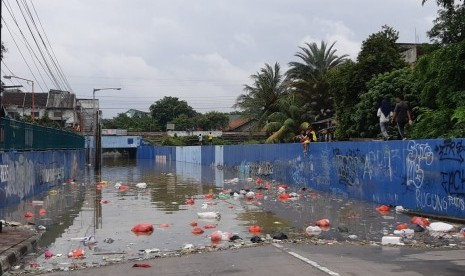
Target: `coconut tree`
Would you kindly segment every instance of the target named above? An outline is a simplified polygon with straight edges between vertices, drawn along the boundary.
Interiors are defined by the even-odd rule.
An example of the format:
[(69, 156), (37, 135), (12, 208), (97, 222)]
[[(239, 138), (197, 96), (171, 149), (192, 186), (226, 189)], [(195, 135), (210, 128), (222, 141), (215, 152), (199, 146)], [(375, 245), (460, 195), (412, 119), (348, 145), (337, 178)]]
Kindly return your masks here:
[(296, 136), (300, 131), (308, 128), (309, 124), (308, 122), (303, 122), (301, 109), (295, 104), (295, 100), (293, 95), (289, 95), (281, 98), (278, 102), (279, 110), (271, 114), (267, 118), (267, 123), (264, 127), (264, 130), (270, 135), (265, 142), (269, 143), (273, 143), (281, 141), (288, 142), (294, 140)]
[(298, 97), (304, 110), (304, 115), (307, 119), (316, 120), (331, 117), (333, 114), (333, 103), (332, 98), (329, 93), (329, 85), (326, 78), (328, 71), (332, 68), (342, 64), (347, 60), (347, 55), (337, 56), (334, 48), (335, 42), (330, 45), (323, 41), (319, 45), (315, 43), (306, 43), (306, 47), (299, 47), (301, 51), (295, 54), (302, 62), (289, 62), (290, 69), (287, 72), (287, 76), (290, 81), (289, 84), (293, 91)]
[(265, 67), (260, 69), (257, 73), (250, 76), (253, 81), (253, 85), (244, 85), (244, 94), (239, 95), (233, 107), (242, 109), (246, 117), (258, 119), (257, 123), (257, 127), (260, 128), (264, 126), (269, 115), (275, 112), (279, 111), (278, 101), (286, 92), (286, 84), (281, 73), (279, 64), (275, 63), (274, 68), (268, 64), (265, 64)]

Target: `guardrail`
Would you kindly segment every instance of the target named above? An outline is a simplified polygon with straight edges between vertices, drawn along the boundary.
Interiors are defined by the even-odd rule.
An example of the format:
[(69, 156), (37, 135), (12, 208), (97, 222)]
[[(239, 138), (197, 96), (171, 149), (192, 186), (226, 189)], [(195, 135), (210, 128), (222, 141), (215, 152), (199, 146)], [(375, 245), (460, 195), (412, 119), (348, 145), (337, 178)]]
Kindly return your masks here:
[(5, 151), (11, 150), (24, 151), (59, 149), (84, 149), (85, 145), (85, 140), (83, 136), (76, 133), (42, 126), (35, 124), (28, 123), (7, 118), (0, 118), (0, 150)]

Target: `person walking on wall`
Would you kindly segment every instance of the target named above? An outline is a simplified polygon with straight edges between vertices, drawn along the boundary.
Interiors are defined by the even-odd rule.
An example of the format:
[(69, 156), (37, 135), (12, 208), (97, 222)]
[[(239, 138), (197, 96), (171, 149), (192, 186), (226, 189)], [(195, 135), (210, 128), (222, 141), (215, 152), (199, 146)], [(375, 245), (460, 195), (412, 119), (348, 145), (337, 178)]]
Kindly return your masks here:
[(384, 140), (388, 140), (389, 139), (389, 135), (387, 131), (387, 128), (390, 121), (391, 115), (392, 117), (391, 105), (389, 101), (385, 98), (384, 98), (381, 103), (380, 107), (378, 108), (377, 115), (379, 117), (379, 121), (382, 137), (383, 135)]
[(213, 135), (210, 131), (209, 134), (207, 136), (209, 144), (212, 145), (213, 143)]
[(396, 122), (399, 134), (401, 139), (406, 140), (407, 138), (405, 135), (405, 126), (407, 123), (412, 126), (412, 119), (410, 109), (408, 105), (404, 100), (404, 96), (399, 96), (397, 99), (397, 103), (394, 110), (393, 117), (393, 121)]
[(198, 135), (199, 145), (202, 145), (203, 139), (202, 134), (200, 134)]

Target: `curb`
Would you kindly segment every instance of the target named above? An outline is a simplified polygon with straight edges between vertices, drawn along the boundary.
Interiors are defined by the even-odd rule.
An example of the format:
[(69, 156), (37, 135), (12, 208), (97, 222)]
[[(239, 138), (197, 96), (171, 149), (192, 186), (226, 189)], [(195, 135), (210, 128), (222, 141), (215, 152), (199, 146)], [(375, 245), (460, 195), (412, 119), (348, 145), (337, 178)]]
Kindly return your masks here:
[(16, 263), (21, 259), (21, 257), (32, 251), (36, 246), (39, 239), (39, 235), (35, 235), (26, 239), (20, 243), (10, 248), (0, 255), (0, 276), (7, 271)]

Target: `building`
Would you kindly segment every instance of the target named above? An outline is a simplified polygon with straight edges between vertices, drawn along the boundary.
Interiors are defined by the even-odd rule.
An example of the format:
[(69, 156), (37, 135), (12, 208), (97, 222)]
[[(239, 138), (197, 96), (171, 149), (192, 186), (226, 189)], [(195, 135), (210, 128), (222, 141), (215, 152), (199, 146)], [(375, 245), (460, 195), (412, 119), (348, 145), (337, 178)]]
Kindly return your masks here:
[[(37, 119), (45, 115), (47, 107), (48, 93), (39, 93), (21, 92), (17, 88), (12, 90), (5, 90), (2, 94), (2, 104), (6, 115), (14, 119), (19, 119), (25, 116), (33, 116)], [(34, 106), (32, 103), (32, 99), (34, 96)]]
[(83, 99), (77, 99), (75, 94), (67, 91), (51, 90), (47, 93), (34, 93), (34, 106), (32, 103), (32, 93), (22, 91), (18, 89), (9, 89), (2, 92), (1, 99), (3, 110), (6, 116), (18, 120), (25, 116), (32, 116), (32, 110), (34, 110), (34, 118), (38, 120), (46, 116), (49, 120), (54, 121), (56, 126), (77, 130), (85, 134), (93, 133), (94, 115), (99, 108), (99, 103), (98, 99)]
[(420, 56), (424, 54), (423, 50), (425, 45), (427, 45), (428, 44), (420, 43), (396, 43), (397, 46), (400, 50), (405, 62), (412, 65), (416, 64)]
[(79, 121), (76, 110), (76, 99), (75, 94), (67, 91), (55, 90), (51, 90), (48, 94), (48, 99), (46, 109), (47, 114), (49, 119), (58, 123), (62, 128), (66, 128), (73, 127), (79, 125)]

